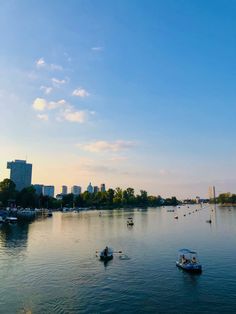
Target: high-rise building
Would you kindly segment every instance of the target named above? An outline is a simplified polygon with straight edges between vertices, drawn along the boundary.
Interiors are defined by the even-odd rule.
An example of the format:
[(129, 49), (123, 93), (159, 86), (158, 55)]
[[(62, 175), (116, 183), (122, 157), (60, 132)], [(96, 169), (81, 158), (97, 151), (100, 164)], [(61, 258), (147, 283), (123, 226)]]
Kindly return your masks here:
[(68, 191), (68, 190), (67, 186), (63, 185), (62, 188), (62, 193), (60, 194), (65, 195), (66, 195)]
[(82, 189), (81, 188), (80, 186), (75, 185), (71, 187), (71, 193), (75, 194), (73, 195), (77, 195), (81, 194)]
[(91, 184), (91, 182), (90, 182), (87, 188), (87, 190), (89, 193), (93, 193), (93, 186)]
[(215, 186), (210, 186), (209, 189), (209, 199), (214, 202), (216, 201), (216, 199)]
[(100, 191), (103, 192), (107, 191), (106, 190), (105, 185), (103, 182), (100, 187)]
[(93, 192), (96, 193), (99, 191), (99, 187), (98, 186), (94, 186), (93, 188)]
[(40, 184), (34, 184), (33, 187), (35, 188), (36, 194), (40, 195), (43, 194), (43, 189), (44, 185)]
[(48, 186), (44, 186), (43, 189), (43, 195), (46, 196), (54, 197), (54, 190), (55, 190), (54, 186), (50, 185)]
[(28, 187), (31, 185), (32, 171), (32, 164), (26, 163), (26, 161), (24, 160), (14, 160), (16, 161), (8, 162), (7, 163), (7, 169), (10, 169), (10, 179), (14, 182), (16, 186), (16, 190), (20, 191), (24, 188)]

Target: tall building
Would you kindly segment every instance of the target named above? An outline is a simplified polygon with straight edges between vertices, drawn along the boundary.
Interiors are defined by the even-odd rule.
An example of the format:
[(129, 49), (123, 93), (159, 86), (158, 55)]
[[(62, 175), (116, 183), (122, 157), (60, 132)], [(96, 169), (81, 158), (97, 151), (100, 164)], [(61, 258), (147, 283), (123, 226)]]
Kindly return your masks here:
[(10, 179), (14, 182), (16, 186), (16, 190), (20, 191), (24, 188), (28, 187), (31, 185), (32, 171), (32, 164), (26, 163), (26, 161), (24, 160), (14, 160), (16, 161), (8, 162), (7, 163), (7, 169), (10, 169)]
[(34, 184), (33, 187), (35, 188), (36, 194), (40, 195), (43, 194), (43, 189), (44, 185), (40, 184)]
[(62, 193), (60, 194), (65, 195), (68, 193), (68, 189), (67, 186), (63, 185), (62, 188)]
[(96, 193), (99, 191), (99, 187), (98, 186), (94, 186), (93, 188), (93, 192)]
[(54, 197), (54, 190), (55, 190), (54, 186), (50, 185), (48, 186), (44, 186), (43, 189), (43, 195), (46, 196)]
[(209, 189), (209, 199), (215, 202), (216, 202), (216, 199), (215, 186), (210, 186)]
[(80, 186), (75, 185), (71, 187), (71, 193), (75, 194), (73, 195), (77, 195), (81, 194), (82, 189), (81, 188)]
[(91, 184), (91, 182), (90, 182), (87, 188), (87, 190), (89, 193), (93, 193), (93, 186)]
[(107, 191), (106, 190), (105, 185), (103, 182), (100, 187), (100, 191), (103, 192)]

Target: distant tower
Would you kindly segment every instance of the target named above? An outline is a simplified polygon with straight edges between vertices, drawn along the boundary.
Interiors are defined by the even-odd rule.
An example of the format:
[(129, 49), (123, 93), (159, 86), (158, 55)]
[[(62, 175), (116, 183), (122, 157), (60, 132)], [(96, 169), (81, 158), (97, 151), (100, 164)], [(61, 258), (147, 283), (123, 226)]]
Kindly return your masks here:
[(71, 187), (71, 193), (75, 195), (80, 195), (82, 190), (83, 189), (79, 186), (75, 185)]
[(210, 201), (214, 201), (212, 202), (216, 203), (216, 199), (215, 186), (210, 186), (209, 189), (209, 197)]
[(94, 186), (93, 188), (93, 192), (96, 193), (100, 190), (99, 189), (98, 186)]
[(10, 169), (10, 179), (14, 182), (16, 186), (16, 190), (20, 191), (24, 188), (28, 187), (31, 185), (32, 171), (32, 164), (26, 163), (26, 161), (24, 160), (14, 160), (16, 161), (8, 162), (7, 163), (7, 169)]
[(198, 196), (196, 196), (196, 203), (199, 204), (200, 202), (200, 197)]
[(91, 182), (90, 182), (87, 188), (87, 190), (89, 193), (93, 193), (93, 186), (91, 184)]
[(43, 189), (44, 185), (40, 184), (34, 184), (33, 187), (35, 188), (36, 194), (40, 195), (43, 194)]
[(105, 183), (102, 183), (100, 187), (101, 192), (105, 192), (106, 190)]
[(44, 186), (43, 189), (43, 195), (45, 196), (54, 197), (54, 190), (55, 190), (54, 186), (50, 185), (48, 186)]
[(68, 190), (67, 186), (63, 185), (62, 188), (62, 193), (60, 194), (65, 195), (66, 195), (68, 191)]

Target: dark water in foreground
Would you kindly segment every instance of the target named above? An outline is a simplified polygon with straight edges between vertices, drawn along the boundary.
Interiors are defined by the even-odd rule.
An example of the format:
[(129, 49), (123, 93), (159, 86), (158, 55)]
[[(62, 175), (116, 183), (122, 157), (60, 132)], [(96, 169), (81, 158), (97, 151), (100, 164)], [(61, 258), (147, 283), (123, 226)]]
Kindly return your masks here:
[[(129, 211), (117, 210), (103, 212), (100, 218), (97, 211), (77, 213), (55, 213), (53, 218), (34, 222), (28, 225), (0, 227), (0, 313), (193, 313), (236, 313), (236, 209), (217, 208), (212, 212), (209, 207), (193, 213), (197, 206), (178, 208), (179, 220), (174, 219), (174, 213), (167, 212), (167, 208)], [(203, 273), (199, 275), (191, 275), (176, 268), (175, 263), (178, 248), (187, 248), (196, 249), (203, 266)], [(106, 266), (95, 257), (95, 250), (102, 248), (107, 244), (117, 250), (121, 250), (130, 258), (121, 260), (117, 254)], [(135, 227), (127, 227), (126, 219), (130, 216), (134, 217)], [(205, 223), (212, 215), (212, 224)]]

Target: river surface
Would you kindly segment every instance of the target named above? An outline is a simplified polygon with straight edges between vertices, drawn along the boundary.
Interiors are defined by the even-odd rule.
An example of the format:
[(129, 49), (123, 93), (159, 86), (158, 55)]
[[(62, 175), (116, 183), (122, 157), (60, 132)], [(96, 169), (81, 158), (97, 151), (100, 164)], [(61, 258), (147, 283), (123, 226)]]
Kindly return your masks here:
[[(168, 212), (169, 208), (154, 208), (144, 209), (103, 211), (100, 217), (98, 211), (86, 211), (78, 213), (54, 213), (52, 218), (37, 220), (31, 223), (0, 227), (0, 313), (150, 313), (236, 313), (236, 208), (205, 207), (201, 209), (200, 205), (177, 207), (178, 220), (174, 218), (175, 213)], [(177, 252), (179, 248), (189, 248), (197, 251), (203, 267), (202, 274), (194, 276), (175, 267)], [(114, 259), (105, 264), (96, 257), (96, 252), (107, 245), (124, 254), (115, 254)], [(126, 222), (128, 217), (133, 217), (135, 225), (128, 228)], [(211, 217), (212, 223), (205, 223)]]

